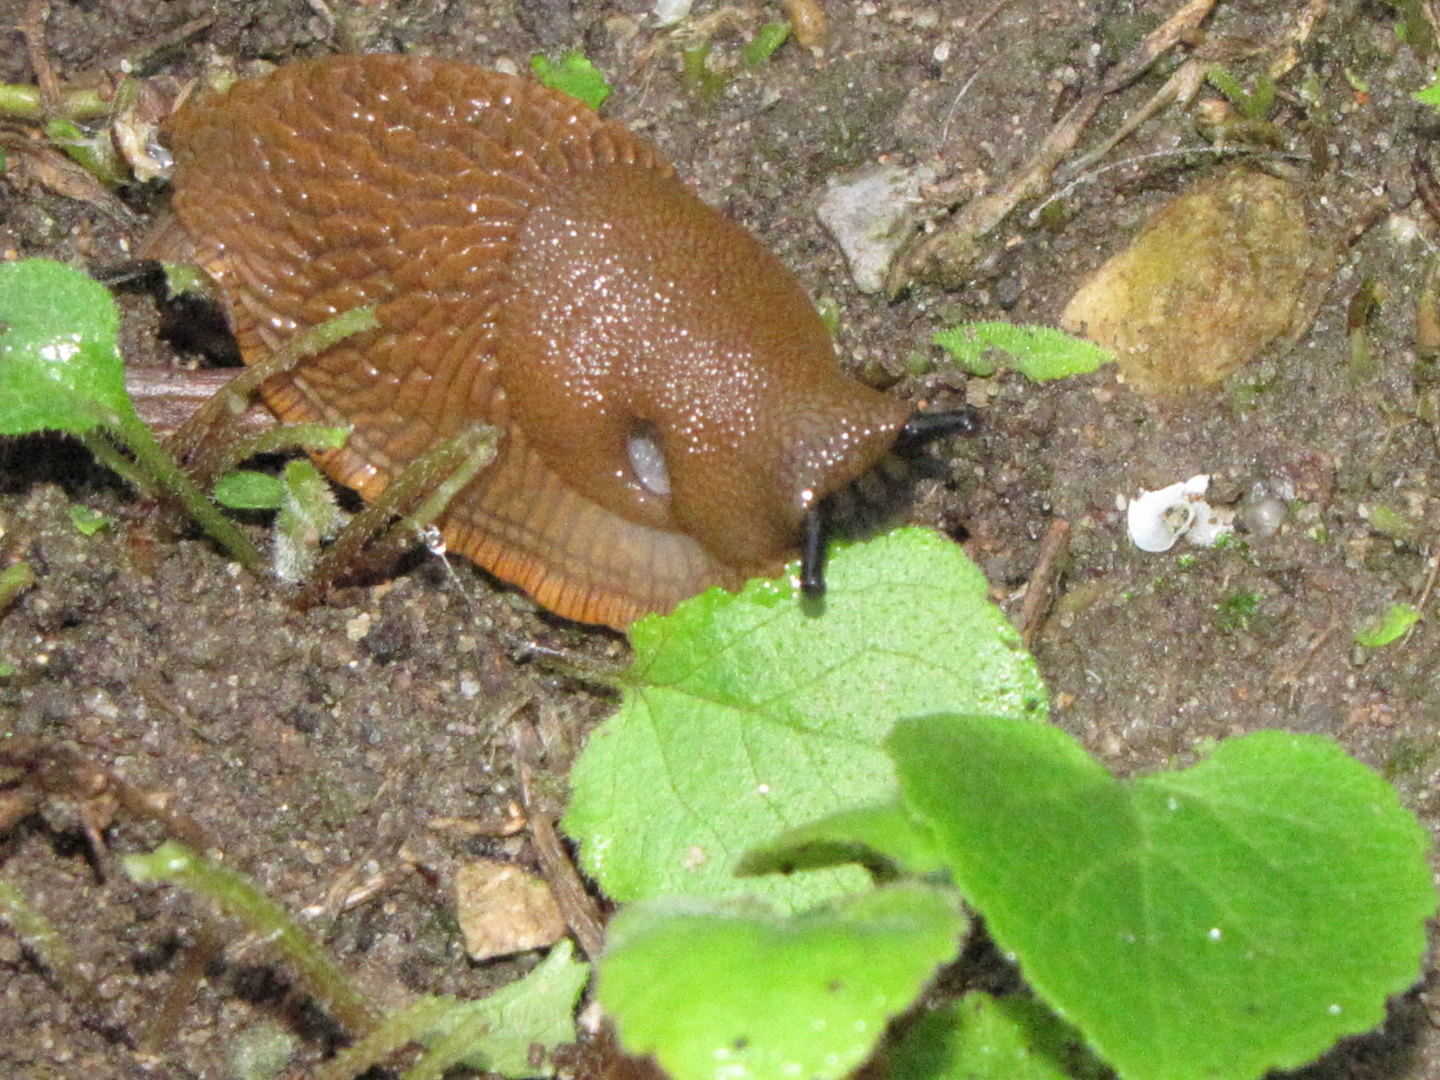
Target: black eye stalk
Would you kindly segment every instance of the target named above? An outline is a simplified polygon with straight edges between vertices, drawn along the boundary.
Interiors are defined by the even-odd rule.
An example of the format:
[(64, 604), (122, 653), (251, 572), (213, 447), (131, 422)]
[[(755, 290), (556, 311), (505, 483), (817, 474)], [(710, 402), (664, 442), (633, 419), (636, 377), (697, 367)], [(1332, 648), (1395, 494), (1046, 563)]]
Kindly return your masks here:
[(915, 482), (921, 478), (940, 479), (949, 474), (946, 465), (927, 451), (935, 441), (959, 435), (974, 435), (980, 428), (980, 415), (969, 406), (950, 411), (913, 414), (900, 431), (889, 454), (871, 470), (846, 487), (825, 497), (805, 515), (802, 526), (801, 589), (806, 600), (816, 601), (825, 595), (824, 569), (829, 539), (837, 535), (862, 536), (875, 532), (897, 514), (909, 500)]
[(825, 499), (806, 513), (803, 522), (802, 558), (801, 563), (801, 587), (803, 596), (811, 600), (819, 599), (825, 592), (824, 569), (829, 536), (824, 513)]

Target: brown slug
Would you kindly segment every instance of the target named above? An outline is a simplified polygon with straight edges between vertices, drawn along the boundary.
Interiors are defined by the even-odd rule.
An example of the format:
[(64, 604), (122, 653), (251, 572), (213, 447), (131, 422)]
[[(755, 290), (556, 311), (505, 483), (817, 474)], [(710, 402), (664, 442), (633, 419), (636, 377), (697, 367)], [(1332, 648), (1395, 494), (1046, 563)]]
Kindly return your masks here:
[(969, 414), (932, 414), (908, 423), (906, 406), (842, 374), (827, 331), (795, 278), (749, 234), (697, 199), (653, 146), (562, 93), (456, 61), (367, 54), (297, 63), (186, 106), (164, 128), (175, 155), (173, 206), (199, 264), (215, 278), (246, 362), (260, 361), (298, 332), (354, 307), (376, 304), (379, 328), (348, 339), (262, 386), (262, 398), (283, 421), (355, 425), (346, 447), (316, 457), (329, 476), (372, 499), (421, 453), (478, 419), (505, 430), (496, 460), (450, 504), (440, 524), (448, 545), (569, 619), (621, 627), (717, 584), (732, 589), (748, 577), (776, 571), (805, 541), (807, 591), (820, 591), (826, 523), (849, 514), (833, 498), (880, 504), (929, 438), (970, 427)]

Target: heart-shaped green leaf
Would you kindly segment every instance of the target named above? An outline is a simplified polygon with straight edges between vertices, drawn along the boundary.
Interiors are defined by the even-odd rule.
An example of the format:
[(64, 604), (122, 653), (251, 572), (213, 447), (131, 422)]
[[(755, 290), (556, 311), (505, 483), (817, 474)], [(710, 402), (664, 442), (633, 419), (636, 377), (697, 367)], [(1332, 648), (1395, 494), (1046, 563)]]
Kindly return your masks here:
[(807, 611), (793, 579), (752, 581), (738, 596), (714, 590), (683, 604), (669, 617), (642, 619), (631, 631), (635, 654), (621, 710), (595, 732), (572, 774), (573, 797), (563, 827), (582, 844), (583, 864), (611, 898), (628, 901), (672, 894), (707, 896), (747, 893), (798, 911), (840, 893), (869, 887), (868, 875), (854, 866), (800, 871), (791, 876), (738, 880), (732, 874), (739, 855), (787, 830), (841, 810), (895, 798), (894, 773), (882, 741), (898, 717), (942, 710), (973, 711), (1037, 720), (1045, 717), (1045, 689), (1017, 634), (988, 598), (988, 584), (958, 546), (932, 532), (905, 528), (863, 544), (836, 546), (822, 615)]
[(1366, 1030), (1383, 1020), (1385, 999), (1414, 982), (1425, 945), (1424, 922), (1437, 905), (1425, 856), (1429, 838), (1384, 781), (1325, 739), (1271, 731), (1224, 742), (1212, 757), (1193, 768), (1117, 782), (1060, 729), (1000, 719), (934, 716), (899, 723), (889, 741), (905, 800), (932, 829), (963, 894), (984, 916), (997, 945), (1016, 956), (1028, 981), (1128, 1080), (1249, 1080), (1267, 1069), (1308, 1062), (1342, 1036)]
[(833, 904), (787, 919), (755, 904), (668, 899), (639, 904), (623, 911), (612, 923), (599, 981), (599, 1000), (616, 1021), (622, 1041), (631, 1053), (653, 1055), (675, 1080), (834, 1080), (847, 1074), (870, 1054), (890, 1018), (907, 1008), (938, 965), (955, 956), (965, 924), (952, 890), (909, 882), (841, 899)]

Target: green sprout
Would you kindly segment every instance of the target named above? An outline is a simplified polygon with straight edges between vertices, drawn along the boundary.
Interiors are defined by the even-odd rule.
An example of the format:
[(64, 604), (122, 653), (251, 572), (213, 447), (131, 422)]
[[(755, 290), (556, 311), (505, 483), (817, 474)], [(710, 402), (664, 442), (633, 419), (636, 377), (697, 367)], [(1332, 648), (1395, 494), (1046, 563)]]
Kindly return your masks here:
[(101, 512), (80, 504), (70, 505), (68, 515), (77, 532), (84, 536), (92, 536), (113, 524), (115, 519)]
[(296, 925), (280, 906), (234, 871), (213, 862), (179, 843), (169, 840), (149, 855), (124, 857), (125, 871), (136, 881), (174, 881), (206, 896), (225, 913), (243, 921), (256, 935), (270, 942), (289, 962), (308, 991), (323, 1003), (332, 1016), (353, 1033), (366, 1034), (378, 1024), (379, 1015), (325, 951)]
[(532, 1044), (548, 1051), (575, 1038), (573, 1012), (590, 972), (587, 965), (574, 961), (568, 941), (556, 946), (540, 965), (523, 978), (476, 1002), (447, 997), (421, 997), (407, 1008), (387, 1015), (381, 1013), (342, 971), (328, 952), (302, 929), (284, 909), (243, 876), (174, 841), (167, 841), (150, 854), (125, 857), (124, 868), (135, 881), (172, 883), (204, 897), (278, 952), (306, 988), (358, 1041), (313, 1074), (316, 1080), (347, 1080), (385, 1062), (394, 1052), (415, 1041), (430, 1049), (406, 1075), (411, 1080), (437, 1080), (447, 1068), (461, 1064), (514, 1078), (551, 1075), (553, 1068), (532, 1058)]
[(1237, 590), (1225, 595), (1216, 606), (1217, 615), (1216, 624), (1218, 629), (1228, 633), (1248, 631), (1252, 621), (1259, 612), (1262, 598), (1258, 593), (1247, 590)]
[[(993, 375), (1001, 366), (1010, 367), (1038, 383), (1091, 372), (1116, 358), (1111, 352), (1086, 340), (1044, 326), (1022, 326), (1001, 322), (972, 322), (935, 332), (932, 342), (945, 348), (963, 370), (981, 377)], [(993, 358), (997, 352), (1002, 355), (1004, 361)]]
[(741, 52), (741, 62), (747, 68), (756, 68), (770, 58), (784, 43), (790, 35), (791, 28), (789, 23), (781, 21), (767, 24), (761, 28), (754, 38), (744, 46)]
[(1207, 80), (1227, 98), (1245, 120), (1255, 123), (1266, 121), (1274, 107), (1277, 87), (1274, 79), (1267, 74), (1259, 75), (1254, 91), (1247, 91), (1235, 76), (1219, 64), (1210, 66), (1206, 74)]
[(1397, 603), (1389, 606), (1381, 616), (1368, 622), (1355, 632), (1354, 639), (1356, 643), (1368, 648), (1379, 648), (1401, 639), (1422, 617), (1420, 610), (1414, 605), (1406, 603)]
[(4, 571), (0, 571), (0, 613), (5, 610), (24, 592), (36, 584), (37, 578), (31, 565), (28, 561), (21, 560), (7, 567)]

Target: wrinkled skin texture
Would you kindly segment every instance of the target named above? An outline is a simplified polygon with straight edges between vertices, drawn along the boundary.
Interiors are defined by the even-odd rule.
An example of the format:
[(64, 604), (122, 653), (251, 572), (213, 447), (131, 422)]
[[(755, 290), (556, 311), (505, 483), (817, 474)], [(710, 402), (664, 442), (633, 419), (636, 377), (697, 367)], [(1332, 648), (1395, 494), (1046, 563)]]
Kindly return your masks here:
[(889, 449), (906, 417), (906, 407), (842, 375), (822, 323), (795, 278), (750, 236), (696, 199), (654, 148), (574, 100), (529, 81), (446, 60), (372, 55), (300, 63), (185, 108), (166, 127), (176, 158), (174, 207), (199, 263), (217, 280), (246, 362), (263, 360), (296, 333), (350, 308), (375, 304), (380, 328), (347, 339), (261, 389), (282, 420), (354, 424), (347, 447), (317, 457), (329, 475), (371, 499), (427, 449), (479, 419), (505, 430), (496, 461), (453, 501), (440, 523), (448, 544), (568, 618), (620, 627), (706, 589), (775, 570), (794, 552), (806, 510), (871, 469)]

